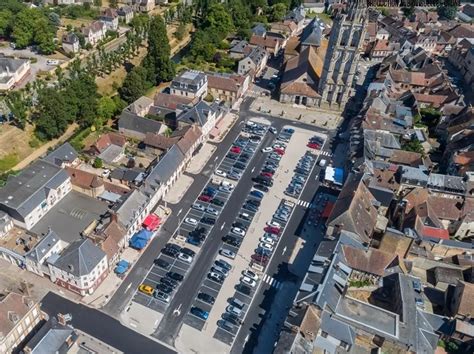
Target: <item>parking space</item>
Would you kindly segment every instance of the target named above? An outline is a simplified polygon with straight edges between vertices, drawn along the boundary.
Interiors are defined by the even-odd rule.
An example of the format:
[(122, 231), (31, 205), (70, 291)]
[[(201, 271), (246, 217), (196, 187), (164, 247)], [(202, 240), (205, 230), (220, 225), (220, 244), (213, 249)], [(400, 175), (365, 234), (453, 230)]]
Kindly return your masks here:
[[(191, 207), (184, 215), (174, 236), (162, 251), (141, 284), (151, 287), (152, 291), (147, 289), (148, 293), (141, 291), (136, 291), (133, 300), (154, 310), (163, 313), (172, 297), (179, 290), (180, 280), (170, 279), (170, 273), (176, 273), (184, 279), (200, 249), (204, 244), (207, 236), (209, 235), (226, 205), (239, 179), (258, 149), (260, 144), (268, 129), (266, 125), (253, 124), (252, 134), (245, 133), (236, 139), (225, 158), (221, 161), (214, 174)], [(184, 323), (201, 330), (213, 305), (204, 302), (196, 294), (191, 310), (185, 317)], [(222, 285), (218, 282), (207, 278), (203, 280), (199, 291), (216, 298)], [(164, 269), (156, 264), (162, 261), (169, 265)], [(156, 294), (166, 292), (164, 301)], [(187, 245), (184, 249), (178, 242), (186, 241)], [(227, 245), (232, 248), (236, 250), (235, 246)]]

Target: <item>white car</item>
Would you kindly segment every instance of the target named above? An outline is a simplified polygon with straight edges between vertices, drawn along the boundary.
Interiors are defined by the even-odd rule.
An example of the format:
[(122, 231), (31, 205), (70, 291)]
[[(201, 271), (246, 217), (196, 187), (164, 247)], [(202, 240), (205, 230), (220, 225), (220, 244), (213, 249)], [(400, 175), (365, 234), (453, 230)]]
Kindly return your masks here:
[(272, 238), (268, 237), (265, 237), (265, 236), (261, 238), (260, 239), (261, 242), (269, 244), (273, 246), (275, 242)]
[(255, 287), (256, 285), (256, 281), (246, 276), (244, 276), (240, 279), (241, 283), (242, 283), (246, 285), (251, 287)]
[(199, 223), (198, 222), (196, 219), (192, 218), (186, 218), (185, 221), (185, 223), (189, 224), (193, 226), (195, 226)]
[(273, 246), (267, 243), (261, 242), (260, 242), (258, 246), (260, 248), (265, 249), (263, 250), (273, 251)]
[(235, 234), (243, 237), (244, 235), (245, 237), (245, 231), (237, 227), (233, 227), (231, 230), (231, 232)]
[(273, 151), (273, 148), (271, 147), (264, 147), (266, 148), (262, 148), (261, 151), (263, 153), (267, 153)]
[(228, 249), (223, 248), (218, 252), (223, 256), (231, 259), (235, 259), (236, 255), (236, 253)]
[(259, 278), (257, 274), (252, 271), (247, 269), (242, 272), (242, 275), (245, 277), (247, 277), (255, 281), (257, 281)]
[(277, 143), (273, 145), (272, 148), (275, 149), (280, 149), (284, 150), (286, 149), (286, 145), (285, 144)]
[(215, 169), (215, 174), (222, 177), (226, 177), (227, 176), (226, 172), (225, 172), (221, 170), (217, 169), (216, 171)]
[(273, 127), (270, 127), (269, 130), (272, 134), (277, 134), (277, 129)]
[(278, 222), (272, 221), (271, 222), (267, 222), (267, 225), (271, 227), (281, 228), (281, 226)]
[(266, 238), (272, 239), (274, 242), (278, 240), (278, 235), (277, 235), (270, 233), (266, 232), (263, 237)]
[(212, 215), (217, 216), (219, 215), (219, 211), (213, 208), (209, 207), (208, 206), (205, 210), (207, 213)]
[(205, 207), (202, 205), (198, 203), (193, 203), (191, 207), (193, 209), (201, 211), (205, 211)]
[(233, 188), (232, 188), (228, 186), (220, 186), (219, 189), (219, 191), (226, 192), (232, 192)]
[(179, 253), (178, 258), (180, 260), (184, 262), (189, 264), (192, 263), (193, 259), (192, 257), (188, 255), (183, 253)]

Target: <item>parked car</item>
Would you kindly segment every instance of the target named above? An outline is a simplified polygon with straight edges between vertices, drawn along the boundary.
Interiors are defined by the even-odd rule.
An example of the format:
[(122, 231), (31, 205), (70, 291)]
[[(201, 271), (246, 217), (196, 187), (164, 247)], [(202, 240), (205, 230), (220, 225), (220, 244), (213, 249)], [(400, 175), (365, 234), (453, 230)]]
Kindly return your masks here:
[(171, 264), (163, 259), (158, 258), (154, 260), (154, 264), (160, 268), (167, 270), (169, 270), (171, 266)]
[(188, 248), (184, 247), (181, 249), (181, 253), (185, 254), (191, 257), (193, 257), (197, 254), (192, 250)]
[(231, 230), (231, 232), (235, 234), (243, 237), (244, 235), (245, 237), (245, 232), (244, 230), (237, 227), (233, 227)]
[(222, 177), (226, 177), (227, 176), (226, 172), (223, 171), (219, 169), (217, 169), (216, 171), (215, 169), (215, 174)]
[(205, 208), (206, 213), (217, 216), (219, 215), (219, 211), (211, 207), (206, 207), (208, 208)]
[(228, 271), (232, 269), (232, 267), (229, 263), (222, 259), (219, 259), (215, 260), (214, 264), (220, 267), (227, 269)]
[(213, 204), (219, 206), (223, 206), (224, 204), (224, 202), (222, 200), (218, 199), (214, 198), (216, 199), (212, 199), (211, 202)]
[(198, 222), (196, 219), (192, 218), (185, 218), (185, 223), (190, 225), (195, 226), (199, 223)]
[(156, 285), (156, 288), (157, 290), (165, 293), (168, 294), (172, 293), (173, 289), (172, 287), (168, 286), (163, 283), (160, 283)]
[(260, 242), (258, 245), (258, 247), (271, 252), (273, 251), (273, 247), (272, 245), (268, 243)]
[(197, 297), (200, 300), (211, 305), (213, 305), (215, 302), (215, 298), (209, 294), (202, 292), (200, 292)]
[(247, 277), (255, 281), (257, 281), (259, 279), (258, 275), (254, 272), (248, 269), (247, 269), (243, 271), (242, 274), (245, 277)]
[(205, 210), (205, 207), (202, 205), (198, 203), (193, 203), (191, 206), (191, 208), (196, 210), (203, 211)]
[(273, 149), (270, 147), (264, 147), (266, 148), (262, 148), (261, 151), (263, 153), (267, 153), (272, 151)]
[(209, 225), (214, 225), (216, 220), (215, 218), (207, 217), (202, 217), (200, 220), (201, 223)]
[(255, 184), (254, 187), (255, 189), (260, 190), (264, 192), (268, 192), (269, 188), (268, 187), (261, 184)]
[(190, 311), (192, 314), (203, 320), (207, 320), (209, 315), (209, 312), (205, 311), (202, 309), (198, 307), (192, 307)]
[(256, 281), (246, 276), (243, 276), (240, 280), (242, 283), (253, 288), (254, 287), (256, 286)]
[(170, 299), (170, 296), (167, 294), (161, 291), (155, 291), (154, 296), (153, 294), (154, 298), (155, 298), (162, 301), (166, 303), (169, 303)]
[(181, 274), (176, 272), (168, 272), (167, 271), (166, 276), (177, 281), (181, 282), (184, 278), (185, 277)]
[(154, 290), (152, 286), (145, 284), (141, 284), (138, 289), (139, 289), (139, 291), (147, 295), (152, 296), (155, 290)]
[(227, 235), (222, 238), (222, 239), (225, 243), (229, 244), (235, 247), (239, 247), (241, 244), (241, 240), (235, 237), (230, 235)]
[(182, 253), (181, 252), (178, 256), (178, 259), (186, 263), (191, 264), (193, 260), (194, 259), (190, 256), (186, 254)]
[(210, 271), (207, 276), (208, 278), (209, 279), (220, 284), (224, 281), (224, 276), (216, 272)]
[(232, 251), (228, 249), (223, 248), (218, 252), (223, 256), (232, 259), (234, 259), (236, 256), (235, 252)]
[(198, 200), (206, 202), (210, 202), (212, 201), (212, 197), (203, 194), (199, 196)]
[(247, 231), (248, 226), (244, 224), (241, 222), (237, 221), (233, 223), (232, 226), (236, 228), (243, 229), (241, 230)]
[(161, 283), (173, 289), (175, 289), (178, 285), (178, 283), (174, 280), (170, 278), (164, 277), (160, 279), (160, 283)]

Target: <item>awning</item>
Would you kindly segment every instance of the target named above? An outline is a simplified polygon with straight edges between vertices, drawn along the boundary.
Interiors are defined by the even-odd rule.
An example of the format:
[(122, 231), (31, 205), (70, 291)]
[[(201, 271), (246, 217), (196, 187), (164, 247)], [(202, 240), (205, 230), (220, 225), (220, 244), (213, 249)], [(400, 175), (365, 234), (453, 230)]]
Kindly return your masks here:
[(146, 229), (141, 229), (139, 232), (134, 235), (134, 237), (136, 236), (145, 240), (148, 241), (150, 240), (153, 234), (152, 232)]
[(342, 185), (343, 183), (343, 179), (344, 173), (343, 169), (339, 168), (335, 168), (335, 172), (334, 177), (336, 184), (338, 184)]
[(138, 236), (136, 233), (131, 239), (129, 243), (132, 248), (139, 250), (143, 249), (146, 245), (147, 244), (147, 240), (139, 237)]
[(116, 274), (123, 274), (127, 271), (129, 267), (129, 263), (127, 261), (123, 260), (122, 260), (118, 262), (116, 267), (114, 271), (115, 271)]
[(325, 180), (333, 183), (338, 185), (342, 185), (343, 183), (343, 170), (339, 168), (336, 168), (329, 166), (325, 168)]
[(149, 230), (152, 231), (156, 230), (159, 226), (161, 222), (160, 218), (155, 214), (152, 213), (147, 216), (144, 221), (143, 224), (144, 227)]
[(324, 218), (328, 218), (331, 214), (334, 207), (334, 203), (329, 201), (328, 201), (322, 213), (321, 217)]

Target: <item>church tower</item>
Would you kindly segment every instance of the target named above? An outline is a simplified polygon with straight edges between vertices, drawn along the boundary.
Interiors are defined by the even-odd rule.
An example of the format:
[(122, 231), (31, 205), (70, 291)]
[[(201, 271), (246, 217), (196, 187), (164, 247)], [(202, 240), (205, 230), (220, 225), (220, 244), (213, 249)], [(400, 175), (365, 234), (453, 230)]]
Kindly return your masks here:
[(366, 27), (368, 15), (366, 0), (352, 0), (347, 13), (337, 15), (334, 21), (330, 36), (321, 77), (319, 83), (318, 90), (321, 97), (321, 105), (328, 105), (332, 108), (343, 109), (348, 99), (352, 84), (359, 60), (362, 46), (366, 32)]

